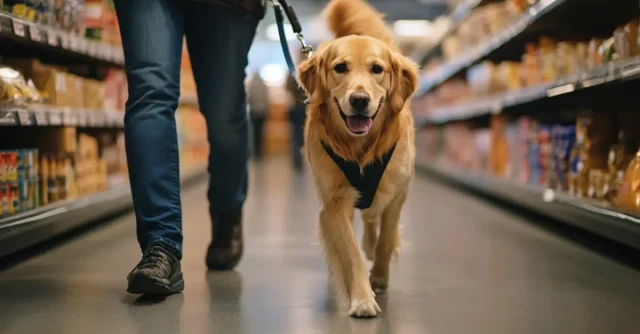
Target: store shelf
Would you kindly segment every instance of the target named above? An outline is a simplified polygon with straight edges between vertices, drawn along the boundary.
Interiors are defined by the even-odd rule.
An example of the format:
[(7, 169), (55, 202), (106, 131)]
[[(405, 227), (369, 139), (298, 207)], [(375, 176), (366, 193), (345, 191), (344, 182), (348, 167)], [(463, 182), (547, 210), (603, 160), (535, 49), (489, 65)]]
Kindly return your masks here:
[[(132, 206), (130, 190), (128, 184), (126, 184), (105, 192), (84, 197), (79, 199), (63, 201), (15, 215), (0, 219), (0, 258), (55, 236), (109, 216), (130, 209)], [(197, 165), (187, 169), (181, 174), (182, 183), (188, 183), (197, 179), (206, 174), (206, 165)]]
[(93, 41), (83, 37), (51, 27), (27, 21), (16, 17), (4, 12), (0, 12), (0, 39), (7, 41), (13, 41), (32, 48), (41, 49), (45, 50), (50, 53), (57, 53), (61, 56), (69, 56), (101, 62), (120, 67), (124, 66), (124, 56), (121, 47), (112, 45), (106, 43)]
[(583, 200), (561, 193), (535, 186), (518, 184), (507, 180), (498, 179), (492, 176), (476, 174), (460, 170), (445, 164), (418, 162), (417, 167), (418, 171), (448, 181), (465, 188), (500, 200), (577, 227), (635, 248), (640, 249), (640, 217), (632, 214), (623, 213), (609, 207), (592, 202)]
[(434, 110), (430, 116), (426, 117), (416, 116), (416, 124), (420, 127), (445, 124), (447, 123), (507, 112), (525, 104), (547, 99), (563, 96), (576, 95), (583, 90), (600, 88), (615, 83), (629, 82), (640, 78), (640, 57), (608, 64), (591, 71), (570, 76), (552, 83), (528, 88), (464, 102), (455, 105)]
[(426, 50), (419, 61), (420, 64), (424, 64), (428, 59), (434, 56), (441, 47), (445, 39), (456, 31), (460, 24), (468, 17), (471, 11), (487, 0), (466, 0), (459, 4), (458, 4), (448, 17), (449, 23), (449, 27), (438, 39), (433, 46)]
[(488, 40), (479, 44), (478, 46), (470, 48), (459, 56), (447, 62), (441, 66), (427, 74), (421, 81), (419, 90), (417, 94), (419, 96), (425, 94), (462, 71), (480, 61), (518, 36), (522, 34), (525, 30), (552, 10), (568, 0), (541, 0), (528, 8), (516, 21)]
[(124, 112), (98, 110), (79, 108), (68, 108), (48, 106), (14, 107), (8, 106), (0, 107), (0, 126), (75, 126), (83, 128), (124, 128)]

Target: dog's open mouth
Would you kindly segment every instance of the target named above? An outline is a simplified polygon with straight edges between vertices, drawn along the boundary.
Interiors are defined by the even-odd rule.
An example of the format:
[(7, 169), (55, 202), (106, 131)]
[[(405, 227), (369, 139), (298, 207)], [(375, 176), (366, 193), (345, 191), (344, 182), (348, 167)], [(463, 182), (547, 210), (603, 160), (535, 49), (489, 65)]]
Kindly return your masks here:
[(365, 134), (371, 129), (375, 115), (375, 113), (373, 117), (369, 117), (362, 115), (352, 115), (348, 116), (343, 112), (337, 99), (335, 101), (340, 113), (340, 115), (345, 122), (348, 128), (352, 133), (357, 134)]

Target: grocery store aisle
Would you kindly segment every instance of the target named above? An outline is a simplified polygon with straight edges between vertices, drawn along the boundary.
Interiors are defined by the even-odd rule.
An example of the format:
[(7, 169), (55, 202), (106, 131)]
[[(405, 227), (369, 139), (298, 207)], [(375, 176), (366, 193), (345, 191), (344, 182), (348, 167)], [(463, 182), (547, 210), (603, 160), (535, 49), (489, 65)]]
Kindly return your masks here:
[(357, 320), (346, 317), (346, 306), (336, 301), (329, 286), (323, 257), (317, 244), (315, 226), (319, 206), (310, 178), (292, 175), (285, 159), (271, 159), (252, 169), (252, 188), (246, 210), (246, 254), (236, 273), (206, 273), (203, 257), (209, 238), (204, 184), (184, 191), (185, 258), (183, 264), (187, 291), (162, 301), (142, 299), (126, 294), (126, 275), (139, 259), (132, 215), (127, 215), (43, 254), (0, 273), (0, 334), (23, 333), (234, 333), (301, 334), (326, 333), (472, 334), (492, 333), (632, 333), (640, 324), (640, 273), (529, 224), (523, 218), (420, 177), (416, 180), (402, 218), (404, 246), (399, 261), (393, 265), (390, 292), (378, 298), (383, 311), (379, 319)]

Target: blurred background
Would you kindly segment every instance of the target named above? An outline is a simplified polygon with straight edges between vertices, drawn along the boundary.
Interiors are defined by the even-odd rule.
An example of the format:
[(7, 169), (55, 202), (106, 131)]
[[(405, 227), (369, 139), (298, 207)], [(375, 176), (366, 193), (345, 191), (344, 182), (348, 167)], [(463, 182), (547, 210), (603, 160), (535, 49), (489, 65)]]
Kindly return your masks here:
[[(640, 86), (640, 12), (637, 0), (369, 0), (383, 14), (403, 53), (421, 66), (419, 89), (410, 102), (416, 126), (417, 173), (401, 222), (404, 248), (389, 297), (382, 297), (383, 321), (366, 325), (344, 322), (326, 294), (324, 266), (313, 229), (320, 206), (299, 152), (304, 115), (303, 95), (289, 78), (271, 8), (259, 25), (246, 67), (249, 110), (253, 125), (253, 155), (246, 211), (248, 250), (238, 272), (219, 276), (203, 273), (202, 252), (209, 242), (204, 188), (209, 150), (205, 121), (200, 113), (188, 52), (183, 48), (180, 103), (176, 113), (185, 210), (185, 236), (185, 269), (191, 285), (183, 299), (170, 299), (156, 314), (112, 291), (124, 291), (124, 273), (134, 265), (138, 255), (123, 133), (127, 83), (118, 24), (112, 0), (0, 0), (0, 333), (32, 333), (51, 323), (60, 333), (87, 332), (84, 320), (111, 333), (148, 332), (212, 332), (221, 322), (233, 329), (224, 333), (260, 333), (277, 326), (271, 333), (592, 333), (636, 333), (638, 327), (640, 222), (640, 125), (637, 97)], [(330, 39), (321, 12), (328, 0), (289, 0), (300, 20), (307, 42), (315, 46)], [(95, 222), (108, 223), (45, 254), (39, 253), (39, 244), (93, 226)], [(298, 63), (300, 45), (286, 24), (289, 47)], [(35, 256), (24, 262), (7, 261), (35, 249)], [(185, 320), (162, 318), (172, 306)], [(39, 321), (25, 321), (21, 314), (37, 315)], [(220, 305), (207, 298), (226, 300)]]

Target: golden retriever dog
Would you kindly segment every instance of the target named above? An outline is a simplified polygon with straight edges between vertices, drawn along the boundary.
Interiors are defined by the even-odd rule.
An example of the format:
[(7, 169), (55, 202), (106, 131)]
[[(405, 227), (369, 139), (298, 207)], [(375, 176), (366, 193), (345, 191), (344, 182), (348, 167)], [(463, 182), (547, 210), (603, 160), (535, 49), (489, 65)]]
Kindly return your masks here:
[[(384, 291), (388, 286), (390, 261), (399, 244), (398, 228), (400, 213), (413, 177), (415, 156), (413, 119), (407, 101), (416, 89), (418, 70), (417, 65), (399, 53), (380, 14), (363, 0), (333, 0), (326, 9), (329, 26), (336, 39), (322, 45), (313, 56), (298, 65), (298, 77), (309, 98), (305, 131), (305, 148), (323, 207), (319, 217), (320, 232), (329, 267), (340, 289), (350, 301), (349, 315), (356, 317), (376, 317), (381, 310), (376, 301), (374, 291)], [(373, 263), (370, 275), (360, 254), (353, 228), (354, 208), (360, 209), (365, 226), (363, 240), (363, 252)]]

